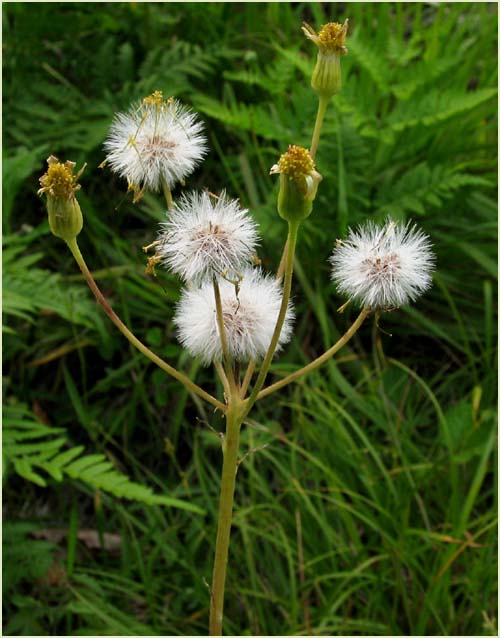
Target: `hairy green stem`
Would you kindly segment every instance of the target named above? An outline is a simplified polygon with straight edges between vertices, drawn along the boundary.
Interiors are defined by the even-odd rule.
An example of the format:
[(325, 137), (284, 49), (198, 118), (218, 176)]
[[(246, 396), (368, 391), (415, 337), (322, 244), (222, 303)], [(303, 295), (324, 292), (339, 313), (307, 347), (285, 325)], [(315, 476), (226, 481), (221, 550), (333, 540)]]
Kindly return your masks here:
[(337, 342), (320, 356), (302, 368), (273, 384), (267, 387), (258, 394), (257, 399), (263, 398), (287, 385), (292, 382), (315, 370), (329, 359), (345, 345), (357, 331), (361, 325), (370, 313), (370, 309), (363, 309), (351, 326)]
[(241, 403), (235, 395), (231, 395), (226, 414), (226, 432), (223, 445), (223, 463), (219, 502), (217, 536), (211, 589), (210, 616), (209, 626), (210, 630), (210, 636), (222, 636), (222, 629), (224, 596), (232, 518), (236, 475), (238, 462), (239, 436), (242, 419), (241, 408)]
[(67, 244), (73, 255), (87, 283), (97, 300), (111, 320), (125, 337), (141, 352), (159, 367), (182, 383), (187, 389), (196, 394), (223, 412), (226, 408), (223, 404), (192, 381), (184, 374), (180, 372), (155, 354), (134, 335), (121, 320), (111, 307), (97, 285), (92, 275), (87, 266), (78, 246), (76, 239), (72, 239)]
[(276, 349), (283, 325), (288, 307), (290, 297), (293, 272), (293, 268), (296, 244), (300, 222), (289, 222), (289, 227), (287, 241), (287, 249), (285, 263), (283, 294), (281, 305), (273, 335), (254, 387), (245, 404), (244, 416), (246, 416), (257, 399), (259, 393), (265, 381), (274, 353)]
[(330, 98), (328, 97), (320, 96), (319, 99), (318, 109), (315, 124), (311, 145), (310, 152), (312, 158), (315, 159), (319, 142), (320, 135), (327, 106)]

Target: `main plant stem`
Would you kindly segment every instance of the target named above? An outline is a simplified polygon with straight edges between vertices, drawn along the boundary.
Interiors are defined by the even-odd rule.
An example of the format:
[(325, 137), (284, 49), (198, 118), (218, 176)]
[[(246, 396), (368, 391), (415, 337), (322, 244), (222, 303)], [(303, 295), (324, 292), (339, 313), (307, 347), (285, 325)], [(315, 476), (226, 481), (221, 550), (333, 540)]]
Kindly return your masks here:
[(128, 340), (133, 345), (141, 352), (159, 367), (182, 383), (186, 388), (224, 412), (225, 408), (223, 404), (192, 381), (184, 374), (180, 372), (155, 354), (136, 337), (127, 327), (113, 310), (97, 285), (79, 249), (76, 239), (71, 239), (67, 244), (73, 255), (87, 283), (97, 300), (113, 323)]
[(231, 395), (226, 414), (226, 432), (223, 444), (223, 462), (219, 502), (217, 536), (211, 590), (210, 619), (210, 636), (222, 636), (222, 628), (224, 595), (233, 507), (236, 475), (238, 460), (239, 436), (242, 419), (241, 403), (237, 395)]

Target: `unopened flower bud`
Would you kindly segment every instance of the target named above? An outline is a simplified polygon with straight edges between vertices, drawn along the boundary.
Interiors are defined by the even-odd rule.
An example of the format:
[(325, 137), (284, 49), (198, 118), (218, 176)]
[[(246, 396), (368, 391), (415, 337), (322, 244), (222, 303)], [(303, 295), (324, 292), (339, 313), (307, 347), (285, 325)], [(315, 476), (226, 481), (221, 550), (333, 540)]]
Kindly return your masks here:
[(282, 155), (278, 163), (271, 168), (270, 174), (280, 174), (280, 187), (278, 199), (278, 211), (281, 217), (290, 222), (298, 222), (306, 218), (310, 215), (319, 183), (323, 177), (315, 169), (315, 164), (308, 150), (302, 147), (290, 145), (287, 152)]
[(304, 34), (318, 46), (318, 55), (316, 65), (312, 76), (311, 85), (318, 95), (329, 98), (340, 91), (341, 87), (341, 72), (340, 57), (348, 52), (345, 46), (348, 24), (348, 19), (342, 24), (333, 22), (325, 24), (320, 30), (318, 34), (306, 22), (302, 28)]
[(41, 188), (37, 191), (39, 196), (46, 194), (49, 225), (52, 233), (66, 241), (74, 239), (79, 233), (83, 226), (83, 217), (74, 193), (82, 187), (77, 183), (86, 165), (84, 165), (74, 176), (73, 171), (75, 166), (74, 162), (66, 161), (63, 165), (55, 156), (50, 156), (47, 161), (48, 165), (47, 171), (40, 179)]

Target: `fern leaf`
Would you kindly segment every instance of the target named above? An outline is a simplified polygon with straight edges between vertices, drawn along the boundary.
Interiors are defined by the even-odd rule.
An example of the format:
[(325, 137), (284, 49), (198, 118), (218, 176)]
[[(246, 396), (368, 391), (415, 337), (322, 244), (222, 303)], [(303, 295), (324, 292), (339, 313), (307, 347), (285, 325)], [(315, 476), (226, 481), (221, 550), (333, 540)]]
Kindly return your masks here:
[(411, 72), (405, 72), (405, 80), (391, 86), (391, 91), (398, 99), (407, 100), (411, 98), (417, 90), (427, 85), (431, 86), (435, 82), (445, 74), (449, 72), (456, 66), (460, 64), (460, 57), (455, 55), (450, 57), (439, 58), (430, 65), (426, 59), (418, 64), (412, 66)]
[(69, 464), (72, 460), (81, 455), (84, 450), (84, 446), (76, 446), (57, 455), (51, 459), (51, 466), (55, 468), (61, 468)]
[(461, 188), (473, 186), (491, 186), (490, 182), (483, 178), (450, 170), (449, 168), (439, 165), (432, 168), (425, 163), (421, 163), (406, 172), (394, 183), (388, 184), (380, 191), (376, 201), (379, 213), (397, 218), (401, 218), (405, 213), (410, 212), (420, 215), (425, 215), (428, 206), (440, 206), (443, 201), (453, 196), (455, 192)]
[[(488, 88), (466, 93), (447, 92), (443, 93), (438, 90), (433, 91), (426, 96), (417, 104), (417, 108), (409, 110), (405, 103), (401, 103), (388, 118), (392, 131), (401, 132), (420, 125), (429, 127), (443, 122), (455, 116), (472, 110), (496, 96), (497, 92), (496, 88)], [(408, 112), (412, 113), (409, 117)]]
[(92, 454), (80, 458), (74, 462), (69, 465), (65, 467), (65, 472), (70, 476), (74, 478), (81, 478), (84, 474), (85, 469), (90, 466), (94, 465), (98, 462), (105, 458), (102, 454)]
[(384, 59), (386, 57), (356, 36), (349, 39), (349, 53), (360, 67), (366, 71), (377, 87), (382, 94), (388, 93), (391, 76), (391, 71)]
[(6, 446), (5, 451), (11, 456), (23, 455), (24, 456), (35, 454), (39, 455), (47, 453), (54, 453), (62, 447), (66, 443), (66, 439), (62, 438), (41, 442), (36, 442), (32, 444), (13, 444)]
[(295, 71), (295, 66), (293, 62), (285, 57), (281, 56), (271, 64), (266, 66), (263, 70), (258, 69), (235, 71), (224, 71), (224, 78), (243, 83), (249, 86), (257, 86), (263, 89), (272, 95), (278, 95), (284, 92), (289, 85)]
[(137, 484), (116, 469), (110, 461), (102, 454), (82, 455), (85, 447), (77, 446), (61, 452), (61, 449), (69, 442), (67, 436), (57, 436), (67, 432), (61, 428), (54, 428), (37, 423), (25, 405), (7, 406), (4, 411), (4, 441), (3, 450), (6, 460), (12, 464), (16, 472), (22, 477), (42, 487), (47, 485), (46, 479), (40, 474), (41, 470), (57, 481), (62, 481), (65, 476), (81, 481), (94, 489), (99, 489), (117, 497), (136, 501), (151, 505), (161, 505), (183, 509), (203, 515), (205, 510), (195, 505), (176, 498), (156, 494), (148, 487)]
[(14, 459), (14, 467), (17, 473), (22, 477), (40, 486), (45, 487), (47, 484), (45, 480), (38, 474), (33, 470), (33, 466), (29, 463), (27, 459), (24, 458)]
[(219, 101), (204, 95), (196, 95), (195, 100), (197, 110), (234, 128), (252, 132), (268, 140), (283, 141), (289, 139), (291, 134), (288, 130), (284, 128), (278, 119), (273, 117), (267, 108), (261, 106), (247, 105), (241, 103), (237, 103), (230, 105), (221, 104)]
[(314, 62), (312, 56), (306, 56), (297, 50), (291, 49), (287, 49), (277, 46), (276, 49), (284, 59), (288, 60), (295, 68), (301, 71), (306, 78), (310, 78), (314, 67)]

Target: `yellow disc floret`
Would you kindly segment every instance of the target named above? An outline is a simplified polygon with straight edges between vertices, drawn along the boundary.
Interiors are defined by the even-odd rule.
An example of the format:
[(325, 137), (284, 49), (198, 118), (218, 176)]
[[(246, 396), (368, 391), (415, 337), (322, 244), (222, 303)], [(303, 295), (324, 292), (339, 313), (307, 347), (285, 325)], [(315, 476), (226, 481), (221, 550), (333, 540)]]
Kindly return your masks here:
[(343, 24), (332, 22), (326, 24), (322, 26), (318, 34), (314, 30), (310, 25), (304, 22), (302, 29), (307, 37), (313, 41), (323, 53), (332, 53), (336, 52), (342, 54), (346, 54), (347, 50), (345, 44), (348, 26), (348, 20), (346, 19)]
[(325, 24), (320, 30), (318, 36), (320, 46), (324, 47), (325, 50), (330, 51), (338, 51), (342, 53), (346, 53), (345, 43), (347, 32), (348, 21), (347, 20), (342, 24), (334, 22)]
[(74, 194), (76, 190), (80, 189), (80, 185), (77, 182), (85, 167), (82, 168), (77, 174), (73, 175), (73, 171), (76, 164), (70, 161), (66, 161), (63, 165), (55, 156), (50, 156), (47, 161), (48, 165), (47, 172), (39, 179), (41, 187), (38, 192), (39, 195), (45, 194), (60, 199), (70, 199)]
[(315, 168), (315, 164), (308, 150), (302, 147), (294, 145), (289, 145), (288, 150), (280, 158), (277, 165), (277, 170), (273, 171), (284, 174), (295, 180), (303, 179), (311, 175)]
[(165, 100), (164, 100), (162, 91), (157, 90), (147, 97), (143, 98), (142, 103), (145, 105), (149, 105), (157, 107), (165, 106)]

